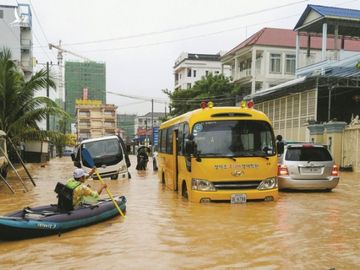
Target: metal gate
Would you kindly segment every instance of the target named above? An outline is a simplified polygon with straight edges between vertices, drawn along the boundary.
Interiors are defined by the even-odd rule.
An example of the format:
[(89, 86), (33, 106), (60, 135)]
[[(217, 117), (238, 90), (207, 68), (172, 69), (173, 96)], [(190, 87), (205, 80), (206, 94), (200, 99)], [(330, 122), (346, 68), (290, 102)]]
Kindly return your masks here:
[(357, 126), (352, 126), (345, 128), (343, 137), (342, 146), (343, 144), (342, 151), (342, 158), (343, 166), (352, 165), (354, 171), (360, 171), (360, 125), (355, 125)]

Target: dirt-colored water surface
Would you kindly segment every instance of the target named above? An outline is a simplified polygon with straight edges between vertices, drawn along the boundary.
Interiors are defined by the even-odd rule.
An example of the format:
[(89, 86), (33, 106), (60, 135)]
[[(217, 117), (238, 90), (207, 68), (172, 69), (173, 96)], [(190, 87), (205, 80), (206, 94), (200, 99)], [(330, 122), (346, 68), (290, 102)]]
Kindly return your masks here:
[[(332, 193), (320, 192), (281, 192), (279, 202), (251, 202), (239, 205), (223, 204), (197, 204), (189, 203), (174, 192), (165, 189), (158, 180), (151, 167), (145, 172), (136, 172), (135, 167), (135, 158), (132, 156), (131, 180), (106, 180), (112, 193), (125, 195), (128, 200), (126, 218), (118, 217), (98, 224), (68, 232), (61, 235), (11, 242), (0, 242), (0, 269), (192, 269), (360, 269), (360, 173), (341, 173), (340, 185)], [(72, 174), (73, 166), (69, 157), (52, 159), (44, 168), (37, 164), (30, 164), (29, 168), (38, 186), (33, 187), (30, 181), (26, 179), (26, 185), (30, 191), (25, 193), (20, 182), (13, 174), (9, 177), (9, 182), (17, 192), (13, 195), (4, 184), (0, 182), (0, 215), (25, 207), (56, 203), (56, 195), (53, 190), (58, 181), (65, 182)], [(89, 184), (95, 188), (99, 185), (98, 181), (88, 180)], [(19, 172), (25, 177), (24, 170)]]

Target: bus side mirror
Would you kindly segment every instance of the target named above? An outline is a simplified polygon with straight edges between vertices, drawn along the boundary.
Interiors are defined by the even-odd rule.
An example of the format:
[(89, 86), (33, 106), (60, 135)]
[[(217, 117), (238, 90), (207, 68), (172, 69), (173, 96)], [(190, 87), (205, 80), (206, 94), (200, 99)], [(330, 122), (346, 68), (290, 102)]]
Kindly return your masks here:
[(194, 138), (192, 134), (189, 134), (186, 139), (185, 142), (185, 155), (188, 156), (192, 156), (190, 155), (194, 154), (195, 150), (195, 144), (193, 140)]

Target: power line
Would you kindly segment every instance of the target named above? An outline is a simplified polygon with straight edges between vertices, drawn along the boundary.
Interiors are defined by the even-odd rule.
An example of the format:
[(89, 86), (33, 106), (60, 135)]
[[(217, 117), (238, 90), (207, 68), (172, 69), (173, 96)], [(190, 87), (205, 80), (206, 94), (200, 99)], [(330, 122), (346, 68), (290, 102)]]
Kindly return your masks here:
[(149, 32), (120, 37), (105, 39), (80, 42), (63, 44), (69, 46), (87, 45), (97, 43), (101, 43), (120, 40), (131, 39), (141, 37), (156, 35), (188, 29), (196, 27), (208, 25), (218, 23), (235, 19), (252, 15), (263, 13), (269, 11), (276, 10), (281, 8), (299, 4), (305, 2), (309, 2), (309, 0), (301, 0), (303, 1), (298, 1), (278, 6), (245, 13), (232, 16), (224, 18), (212, 20), (200, 23), (166, 29), (165, 30)]
[[(31, 7), (37, 21), (39, 26), (42, 33), (45, 38), (46, 42), (49, 43), (49, 42), (45, 33), (42, 26), (40, 21), (35, 10), (34, 6), (32, 4), (31, 0), (29, 0), (29, 3)], [(53, 56), (56, 58), (56, 56), (54, 52), (52, 51)], [(35, 36), (35, 33), (34, 34)], [(49, 59), (50, 61), (50, 58)]]

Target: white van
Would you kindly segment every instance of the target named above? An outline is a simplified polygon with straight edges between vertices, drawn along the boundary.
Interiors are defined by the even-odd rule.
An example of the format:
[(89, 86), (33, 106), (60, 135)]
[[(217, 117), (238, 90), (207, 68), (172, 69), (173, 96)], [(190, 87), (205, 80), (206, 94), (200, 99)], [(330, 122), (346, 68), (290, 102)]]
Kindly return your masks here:
[[(101, 177), (104, 178), (109, 177), (114, 180), (119, 178), (123, 179), (128, 178), (128, 171), (125, 159), (125, 153), (123, 149), (117, 136), (106, 136), (108, 137), (103, 137), (92, 139), (83, 140), (74, 150), (74, 152), (71, 156), (74, 163), (74, 166), (85, 169), (85, 171), (89, 171), (91, 169), (89, 165), (86, 161), (82, 159), (81, 151), (85, 148), (88, 150), (96, 166)], [(92, 178), (97, 180), (97, 175), (93, 173)]]

